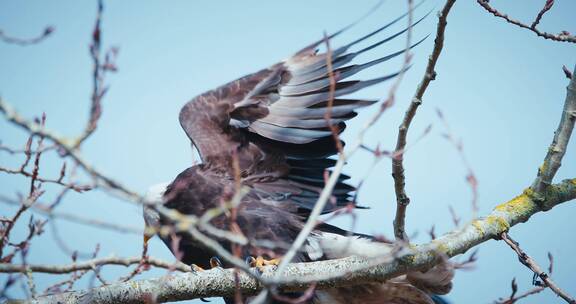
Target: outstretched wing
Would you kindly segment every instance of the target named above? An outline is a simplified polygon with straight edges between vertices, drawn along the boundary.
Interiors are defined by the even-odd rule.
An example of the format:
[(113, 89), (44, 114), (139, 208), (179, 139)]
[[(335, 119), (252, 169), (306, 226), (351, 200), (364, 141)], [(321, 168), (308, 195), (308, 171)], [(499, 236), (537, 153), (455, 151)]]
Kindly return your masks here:
[[(316, 48), (324, 43), (324, 39), (315, 42), (286, 60), (253, 74), (240, 78), (221, 87), (198, 96), (184, 106), (180, 113), (180, 122), (186, 133), (198, 150), (203, 161), (209, 165), (225, 167), (222, 171), (230, 170), (232, 154), (238, 157), (243, 176), (250, 181), (263, 200), (278, 202), (297, 207), (299, 212), (309, 210), (316, 201), (324, 183), (324, 171), (334, 165), (334, 161), (326, 158), (338, 152), (330, 128), (335, 128), (340, 132), (346, 127), (344, 122), (356, 116), (356, 109), (373, 104), (376, 100), (349, 99), (344, 96), (370, 86), (383, 82), (397, 76), (400, 71), (369, 80), (347, 80), (358, 72), (403, 54), (405, 49), (399, 50), (377, 59), (361, 64), (349, 64), (354, 58), (402, 35), (409, 29), (407, 27), (357, 51), (351, 51), (352, 47), (382, 32), (406, 16), (408, 12), (389, 23), (364, 36), (334, 50), (330, 54), (317, 52)], [(343, 175), (334, 192), (336, 204), (327, 207), (326, 212), (347, 204), (350, 200), (350, 192), (355, 189), (343, 182), (347, 177)], [(331, 58), (331, 66), (336, 83), (334, 91), (329, 90), (331, 82), (327, 58)], [(334, 98), (329, 119), (325, 119), (330, 97)], [(413, 47), (421, 43), (423, 39), (414, 43)], [(419, 23), (427, 14), (413, 24)], [(333, 38), (339, 32), (328, 37)]]
[[(366, 35), (331, 52), (333, 74), (337, 80), (330, 122), (324, 119), (330, 92), (330, 80), (327, 64), (327, 53), (318, 54), (315, 49), (323, 43), (322, 39), (306, 47), (288, 59), (265, 69), (238, 79), (194, 98), (183, 107), (180, 114), (180, 122), (186, 133), (198, 149), (203, 159), (212, 155), (224, 154), (227, 146), (223, 143), (241, 142), (242, 138), (235, 138), (232, 129), (243, 129), (268, 139), (291, 144), (306, 144), (330, 136), (329, 125), (337, 126), (354, 116), (354, 109), (372, 104), (374, 100), (345, 99), (341, 97), (367, 87), (391, 79), (401, 71), (394, 72), (375, 79), (344, 81), (358, 72), (402, 54), (403, 49), (363, 64), (348, 64), (356, 57), (399, 36), (409, 29), (406, 28), (362, 49), (353, 52), (349, 51), (355, 45), (385, 30), (407, 15), (406, 13), (389, 23)], [(419, 23), (425, 16), (413, 24)], [(419, 44), (422, 40), (413, 45)]]

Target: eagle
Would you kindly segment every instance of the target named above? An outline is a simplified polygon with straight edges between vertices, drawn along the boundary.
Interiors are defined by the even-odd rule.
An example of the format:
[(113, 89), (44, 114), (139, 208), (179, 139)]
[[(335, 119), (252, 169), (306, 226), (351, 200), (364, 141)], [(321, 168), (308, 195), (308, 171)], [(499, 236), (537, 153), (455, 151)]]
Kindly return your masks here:
[[(335, 135), (345, 130), (346, 121), (355, 117), (358, 109), (375, 104), (378, 100), (345, 98), (350, 94), (367, 87), (392, 79), (401, 73), (402, 69), (373, 79), (365, 80), (348, 80), (356, 73), (404, 54), (405, 48), (359, 65), (350, 63), (355, 57), (372, 50), (402, 35), (409, 27), (389, 35), (373, 44), (351, 51), (364, 41), (382, 32), (406, 17), (411, 12), (406, 12), (394, 20), (355, 40), (337, 48), (320, 52), (318, 48), (351, 26), (346, 27), (307, 46), (287, 59), (195, 97), (183, 106), (179, 115), (180, 124), (201, 158), (201, 162), (182, 171), (172, 182), (154, 186), (148, 191), (147, 200), (187, 215), (202, 216), (209, 210), (216, 210), (234, 198), (239, 188), (246, 189), (234, 210), (234, 217), (225, 212), (211, 219), (210, 224), (217, 229), (239, 232), (251, 242), (240, 248), (241, 257), (258, 257), (267, 261), (280, 257), (287, 251), (287, 246), (257, 246), (258, 241), (269, 241), (273, 244), (291, 244), (297, 236), (318, 199), (325, 182), (325, 175), (336, 163), (333, 157), (344, 143)], [(316, 291), (308, 303), (429, 304), (441, 301), (436, 295), (448, 293), (452, 285), (453, 269), (447, 262), (424, 272), (415, 271), (386, 282)], [(369, 236), (355, 234), (325, 223), (317, 226), (309, 237), (305, 248), (290, 262), (305, 262), (315, 260), (340, 258), (353, 255), (368, 256), (381, 255), (393, 249), (391, 244), (384, 245)], [(217, 253), (186, 233), (160, 234), (163, 241), (183, 263), (205, 268), (217, 266), (232, 267), (226, 261), (214, 263)], [(346, 182), (349, 176), (341, 175), (332, 192), (332, 198), (322, 213), (331, 213), (343, 208), (361, 208), (354, 199), (355, 188)], [(154, 227), (169, 227), (174, 224), (171, 219), (155, 211), (153, 205), (148, 205), (143, 213), (146, 225)], [(231, 251), (233, 246), (228, 239), (213, 237), (225, 248)], [(277, 299), (271, 298), (269, 303), (279, 303)], [(424, 38), (409, 47), (414, 47), (422, 42)], [(427, 14), (412, 24), (417, 25)], [(224, 299), (228, 303), (233, 303), (233, 299)]]

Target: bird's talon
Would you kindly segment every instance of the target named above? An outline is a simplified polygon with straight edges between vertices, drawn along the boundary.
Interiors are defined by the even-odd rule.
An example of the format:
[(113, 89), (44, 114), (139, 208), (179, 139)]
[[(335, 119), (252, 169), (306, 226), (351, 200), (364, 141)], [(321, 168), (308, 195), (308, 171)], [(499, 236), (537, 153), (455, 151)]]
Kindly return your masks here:
[(250, 260), (249, 266), (250, 265), (251, 267), (255, 267), (262, 273), (264, 272), (265, 266), (275, 266), (279, 265), (280, 261), (280, 259), (275, 259), (267, 260), (261, 256), (256, 257), (258, 258), (249, 257), (246, 261)]
[(254, 267), (255, 264), (254, 264), (256, 260), (254, 257), (250, 256), (249, 256), (245, 258), (245, 263), (251, 267)]
[(201, 267), (195, 264), (191, 264), (191, 267), (190, 265), (192, 272), (201, 272), (205, 270)]
[(216, 257), (212, 257), (211, 259), (210, 257), (210, 264), (211, 268), (222, 268), (222, 264), (220, 260)]

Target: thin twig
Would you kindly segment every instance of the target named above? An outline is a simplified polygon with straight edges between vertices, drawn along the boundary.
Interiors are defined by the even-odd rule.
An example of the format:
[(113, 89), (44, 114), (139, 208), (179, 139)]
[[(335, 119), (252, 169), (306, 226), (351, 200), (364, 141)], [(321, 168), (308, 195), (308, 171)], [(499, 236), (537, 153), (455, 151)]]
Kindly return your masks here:
[[(63, 182), (59, 177), (58, 179), (52, 178), (48, 178), (36, 176), (36, 181), (44, 183), (48, 183), (55, 184), (66, 187), (73, 190), (77, 192), (82, 192), (91, 190), (95, 187), (91, 185), (79, 185), (68, 183)], [(18, 170), (2, 167), (0, 167), (0, 171), (8, 174), (21, 175), (29, 178), (33, 177), (33, 173), (28, 172), (19, 168)]]
[(103, 0), (98, 0), (98, 5), (95, 23), (92, 33), (92, 41), (89, 48), (91, 57), (93, 63), (92, 80), (92, 88), (91, 105), (89, 115), (89, 119), (83, 132), (74, 142), (72, 146), (76, 149), (90, 136), (93, 134), (96, 129), (102, 113), (102, 100), (107, 91), (107, 87), (105, 87), (105, 76), (108, 71), (115, 72), (117, 69), (114, 61), (118, 52), (118, 48), (111, 48), (105, 55), (103, 59), (101, 55), (102, 35), (101, 28), (102, 16), (104, 8)]
[[(39, 172), (39, 164), (42, 153), (40, 152), (35, 155), (33, 171), (31, 174), (30, 185), (30, 190), (26, 199), (21, 201), (20, 207), (7, 226), (4, 230), (1, 238), (0, 239), (0, 257), (3, 257), (3, 250), (10, 237), (11, 231), (21, 215), (29, 208), (33, 205), (44, 192), (44, 191), (35, 185)], [(31, 147), (32, 135), (26, 145), (26, 160), (19, 170), (23, 171), (31, 158), (30, 147)], [(41, 151), (44, 137), (40, 136), (38, 140), (37, 149)], [(40, 124), (43, 128), (45, 125), (45, 119), (46, 117), (43, 113)]]
[[(142, 229), (137, 227), (125, 226), (116, 223), (108, 222), (93, 218), (84, 217), (73, 213), (57, 212), (52, 209), (47, 205), (39, 202), (34, 203), (36, 204), (31, 205), (30, 210), (44, 215), (53, 220), (56, 219), (60, 219), (76, 223), (124, 233), (129, 233), (141, 235), (142, 233)], [(11, 205), (19, 206), (24, 203), (20, 200), (13, 199), (0, 195), (0, 202)]]
[[(505, 232), (501, 234), (502, 240), (512, 248), (517, 254), (520, 262), (534, 272), (534, 275), (540, 278), (543, 281), (539, 284), (544, 284), (548, 287), (555, 293), (567, 302), (567, 303), (576, 304), (576, 300), (564, 291), (558, 287), (558, 286), (542, 268), (536, 263), (534, 259), (529, 256), (520, 248), (519, 244), (515, 241)], [(538, 284), (536, 280), (535, 279), (534, 283)]]
[(537, 28), (536, 27), (540, 22), (545, 13), (551, 9), (554, 3), (554, 0), (545, 0), (545, 2), (544, 6), (539, 12), (530, 27), (533, 29)]
[(522, 28), (527, 29), (533, 32), (538, 36), (548, 39), (561, 42), (567, 42), (576, 43), (576, 36), (571, 35), (567, 32), (563, 31), (559, 34), (552, 34), (538, 30), (535, 26), (533, 27), (519, 21), (510, 17), (506, 14), (501, 13), (490, 5), (488, 0), (477, 0), (477, 3), (487, 11), (496, 17), (504, 19), (507, 23), (513, 24)]
[[(139, 265), (142, 263), (142, 256), (138, 256), (136, 257), (121, 258), (119, 257), (112, 257), (92, 259), (87, 261), (61, 265), (54, 265), (40, 264), (36, 265), (30, 264), (24, 265), (20, 265), (8, 263), (0, 263), (0, 273), (11, 273), (24, 272), (28, 269), (36, 273), (65, 274), (83, 270), (91, 270), (95, 267), (110, 265), (124, 266)], [(180, 262), (175, 263), (166, 261), (151, 257), (147, 257), (146, 264), (160, 268), (168, 269), (172, 269), (183, 272), (187, 272), (191, 271), (191, 267)]]
[[(468, 161), (464, 152), (464, 146), (461, 140), (456, 139), (450, 128), (448, 123), (440, 109), (437, 109), (437, 114), (439, 118), (445, 127), (446, 131), (447, 132), (442, 135), (451, 143), (458, 153), (467, 171), (466, 176), (466, 180), (471, 190), (472, 194), (472, 218), (476, 218), (478, 211), (478, 181), (472, 167)], [(454, 215), (453, 209), (451, 212)]]
[(324, 118), (332, 134), (332, 136), (339, 154), (343, 154), (343, 146), (341, 141), (339, 137), (339, 126), (331, 123), (332, 117), (332, 111), (334, 100), (338, 75), (334, 73), (332, 62), (332, 51), (329, 39), (327, 34), (325, 31), (324, 35), (324, 39), (326, 47), (326, 67), (328, 72), (329, 84), (328, 101), (326, 111), (324, 115)]
[(31, 135), (37, 135), (42, 136), (56, 144), (63, 151), (65, 155), (71, 158), (87, 173), (94, 178), (98, 180), (100, 186), (102, 186), (114, 192), (115, 191), (120, 194), (129, 201), (141, 203), (145, 201), (143, 197), (135, 191), (130, 190), (119, 182), (97, 170), (86, 160), (82, 157), (78, 150), (74, 148), (71, 141), (63, 136), (35, 122), (32, 122), (24, 118), (9, 104), (0, 98), (0, 112), (3, 113), (6, 119), (13, 124), (22, 128)]
[(57, 146), (53, 145), (46, 146), (39, 150), (32, 150), (28, 151), (24, 148), (25, 149), (17, 149), (4, 145), (0, 143), (0, 151), (4, 151), (12, 155), (19, 154), (24, 154), (29, 153), (33, 155), (37, 153), (41, 153), (50, 150), (54, 150)]
[(5, 34), (3, 30), (0, 30), (0, 40), (1, 40), (6, 43), (19, 45), (22, 46), (26, 46), (39, 43), (46, 39), (50, 34), (54, 32), (54, 27), (50, 26), (47, 26), (44, 30), (39, 36), (32, 38), (25, 38), (13, 37), (6, 34)]

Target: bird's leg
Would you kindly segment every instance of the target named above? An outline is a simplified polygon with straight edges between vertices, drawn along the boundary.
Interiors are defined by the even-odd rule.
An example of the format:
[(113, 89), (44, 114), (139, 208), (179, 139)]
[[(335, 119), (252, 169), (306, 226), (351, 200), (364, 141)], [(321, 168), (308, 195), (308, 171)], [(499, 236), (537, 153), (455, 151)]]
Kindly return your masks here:
[(275, 266), (279, 265), (281, 260), (276, 258), (268, 260), (261, 256), (259, 256), (255, 258), (251, 256), (247, 258), (247, 260), (248, 264), (252, 267), (257, 267), (260, 272), (264, 272), (264, 267), (267, 266)]

